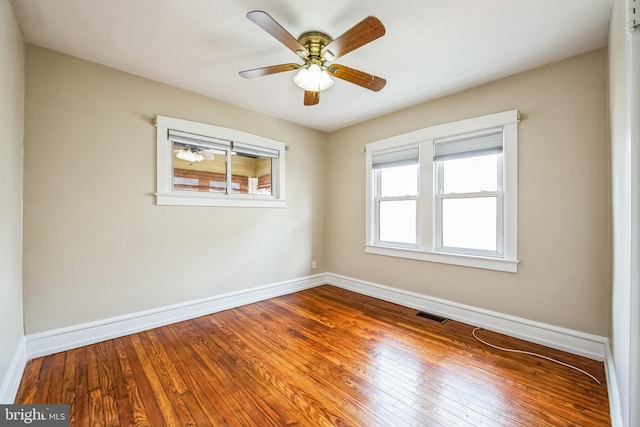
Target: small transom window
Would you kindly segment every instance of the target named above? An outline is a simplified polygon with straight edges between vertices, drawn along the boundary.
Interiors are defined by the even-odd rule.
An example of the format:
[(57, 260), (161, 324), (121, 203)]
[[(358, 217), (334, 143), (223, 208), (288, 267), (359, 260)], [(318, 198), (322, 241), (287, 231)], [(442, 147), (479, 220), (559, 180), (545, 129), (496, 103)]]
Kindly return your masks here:
[(285, 147), (282, 143), (231, 129), (166, 117), (158, 116), (156, 120), (158, 152), (158, 181), (157, 204), (162, 205), (235, 206), (256, 207), (284, 207), (284, 159)]

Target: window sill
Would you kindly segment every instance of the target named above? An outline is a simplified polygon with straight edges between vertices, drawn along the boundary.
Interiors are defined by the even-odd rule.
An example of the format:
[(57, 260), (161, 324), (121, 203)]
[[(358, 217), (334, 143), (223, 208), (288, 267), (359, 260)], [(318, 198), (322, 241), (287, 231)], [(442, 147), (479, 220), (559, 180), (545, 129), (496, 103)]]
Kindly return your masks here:
[(434, 262), (462, 266), (485, 269), (507, 272), (517, 273), (518, 260), (509, 260), (485, 257), (424, 251), (419, 250), (384, 246), (365, 245), (365, 252), (371, 254), (396, 257), (430, 262)]
[(270, 196), (250, 195), (218, 195), (210, 193), (202, 193), (202, 194), (187, 192), (175, 192), (171, 193), (155, 193), (157, 205), (193, 206), (230, 207), (250, 207), (273, 208), (283, 208), (286, 206), (285, 201), (276, 199)]

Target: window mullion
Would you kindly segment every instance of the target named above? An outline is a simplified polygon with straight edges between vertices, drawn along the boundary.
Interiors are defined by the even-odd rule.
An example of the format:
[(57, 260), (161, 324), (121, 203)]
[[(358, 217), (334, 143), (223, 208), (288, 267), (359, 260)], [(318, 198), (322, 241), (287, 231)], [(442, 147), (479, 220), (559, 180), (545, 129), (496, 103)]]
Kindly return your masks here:
[(230, 148), (226, 150), (226, 193), (224, 193), (228, 195), (232, 193), (232, 152), (231, 148)]
[(418, 236), (419, 247), (430, 252), (434, 249), (434, 209), (433, 205), (434, 201), (434, 174), (433, 169), (434, 165), (433, 160), (433, 140), (429, 139), (422, 142), (419, 145), (420, 156), (419, 161), (419, 175), (420, 179), (419, 192), (419, 204)]
[(434, 233), (432, 246), (437, 250), (443, 247), (443, 209), (444, 187), (444, 161), (433, 161), (433, 164), (435, 181), (433, 186), (434, 190), (433, 203), (434, 220), (433, 227)]

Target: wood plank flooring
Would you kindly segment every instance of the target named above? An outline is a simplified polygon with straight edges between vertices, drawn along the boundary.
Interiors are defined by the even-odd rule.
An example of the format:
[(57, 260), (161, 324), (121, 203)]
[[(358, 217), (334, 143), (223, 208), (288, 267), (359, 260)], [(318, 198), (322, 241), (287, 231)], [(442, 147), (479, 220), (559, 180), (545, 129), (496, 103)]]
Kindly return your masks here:
[(494, 350), (471, 337), (474, 327), (453, 321), (442, 324), (415, 315), (416, 311), (327, 285), (152, 330), (32, 360), (28, 363), (15, 403), (70, 403), (71, 426), (392, 426), (610, 426), (608, 401), (603, 364), (487, 331), (478, 331), (478, 336), (492, 344), (536, 352), (570, 363), (596, 376), (601, 384), (578, 372), (539, 358)]

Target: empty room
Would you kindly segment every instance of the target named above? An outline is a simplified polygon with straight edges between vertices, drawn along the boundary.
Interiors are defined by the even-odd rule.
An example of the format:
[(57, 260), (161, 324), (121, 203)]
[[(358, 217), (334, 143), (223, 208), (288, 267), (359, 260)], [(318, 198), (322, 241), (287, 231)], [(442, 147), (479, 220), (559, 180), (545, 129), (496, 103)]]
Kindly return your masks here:
[(640, 29), (636, 0), (432, 1), (369, 2), (361, 0), (310, 2), (241, 0), (0, 0), (0, 129), (3, 163), (0, 173), (0, 425), (143, 426), (640, 426)]

